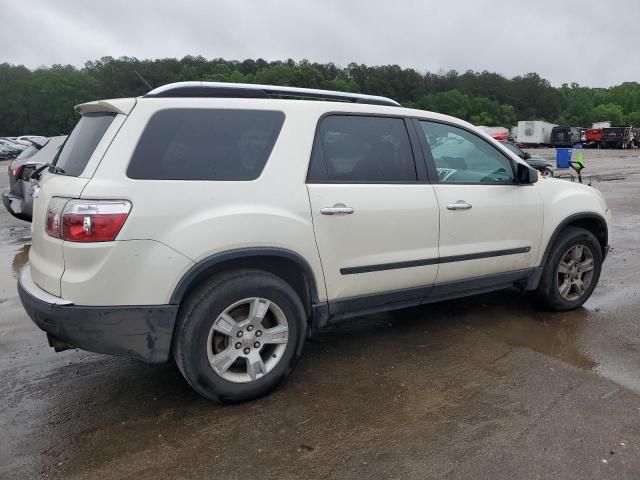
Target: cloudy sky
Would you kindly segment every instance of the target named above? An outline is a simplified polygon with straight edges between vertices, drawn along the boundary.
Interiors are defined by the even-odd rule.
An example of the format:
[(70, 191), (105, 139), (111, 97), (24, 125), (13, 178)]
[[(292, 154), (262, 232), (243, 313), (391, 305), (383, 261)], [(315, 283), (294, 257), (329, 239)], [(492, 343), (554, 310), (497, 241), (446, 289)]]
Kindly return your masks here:
[(537, 72), (555, 84), (575, 82), (590, 86), (608, 86), (627, 81), (640, 81), (640, 62), (637, 56), (640, 39), (640, 1), (636, 0), (421, 0), (173, 0), (110, 0), (101, 2), (84, 0), (0, 0), (0, 61), (35, 67), (57, 63), (81, 65), (87, 60), (108, 56), (134, 56), (139, 58), (180, 57), (191, 54), (231, 59), (262, 58), (269, 60), (293, 58), (344, 65), (355, 62), (373, 65), (397, 64), (424, 72), (454, 69), (464, 71), (468, 69), (496, 71), (507, 76)]

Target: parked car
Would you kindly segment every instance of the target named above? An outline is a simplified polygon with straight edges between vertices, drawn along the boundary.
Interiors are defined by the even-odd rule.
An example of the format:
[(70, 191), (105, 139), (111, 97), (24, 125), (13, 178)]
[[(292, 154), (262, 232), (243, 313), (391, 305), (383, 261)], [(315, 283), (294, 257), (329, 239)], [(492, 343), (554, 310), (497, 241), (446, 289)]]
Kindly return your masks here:
[(17, 157), (26, 146), (17, 143), (6, 138), (0, 138), (0, 160), (12, 159)]
[(585, 185), (544, 178), (511, 151), (469, 123), (441, 114), (405, 108), (387, 98), (348, 93), (280, 87), (187, 81), (158, 88), (142, 97), (91, 102), (75, 107), (82, 116), (50, 170), (35, 176), (37, 185), (29, 266), (21, 272), (18, 289), (24, 307), (55, 349), (78, 348), (108, 354), (129, 355), (151, 363), (167, 362), (171, 355), (187, 381), (204, 397), (225, 402), (248, 400), (267, 393), (292, 371), (309, 331), (363, 314), (412, 306), (512, 287), (534, 292), (549, 309), (566, 311), (581, 306), (594, 290), (608, 249), (611, 214), (601, 193)]
[(7, 137), (0, 137), (0, 145), (10, 146), (11, 147), (16, 149), (21, 150), (25, 148), (25, 145), (18, 143), (15, 139)]
[(507, 141), (509, 136), (509, 129), (502, 127), (495, 127), (479, 126), (479, 128), (496, 140), (501, 141)]
[(510, 142), (501, 142), (503, 145), (520, 158), (527, 162), (532, 167), (539, 171), (544, 177), (553, 177), (553, 163), (542, 157), (529, 155), (531, 154), (522, 150), (514, 144)]
[(15, 153), (11, 151), (8, 147), (4, 145), (0, 145), (0, 160), (6, 160), (12, 158), (14, 158)]
[(580, 144), (582, 140), (582, 128), (578, 127), (557, 126), (552, 128), (551, 137), (551, 144), (555, 147), (571, 147), (577, 144)]
[(30, 154), (25, 157), (20, 156), (11, 163), (8, 169), (10, 190), (2, 194), (2, 198), (4, 206), (14, 217), (27, 221), (31, 221), (33, 200), (30, 179), (33, 173), (43, 165), (52, 161), (66, 138), (66, 136), (60, 136), (56, 137), (51, 137), (43, 146), (39, 146), (35, 142), (27, 149), (22, 154)]

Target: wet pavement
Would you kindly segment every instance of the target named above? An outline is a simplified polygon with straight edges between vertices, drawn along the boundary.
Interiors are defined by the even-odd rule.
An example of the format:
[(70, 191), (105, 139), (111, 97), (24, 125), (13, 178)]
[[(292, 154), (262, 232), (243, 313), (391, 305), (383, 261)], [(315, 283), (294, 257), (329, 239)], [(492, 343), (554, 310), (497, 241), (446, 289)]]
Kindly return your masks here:
[[(150, 366), (132, 360), (78, 351), (52, 352), (43, 334), (29, 321), (18, 300), (15, 285), (18, 270), (28, 261), (30, 226), (0, 211), (0, 472), (0, 478), (281, 478), (471, 478), (616, 478), (640, 478), (640, 255), (640, 151), (586, 150), (586, 163), (594, 185), (605, 193), (614, 215), (613, 249), (604, 266), (599, 286), (583, 309), (565, 313), (541, 312), (517, 291), (507, 291), (355, 320), (323, 332), (306, 344), (300, 364), (290, 379), (268, 398), (236, 406), (211, 405), (190, 390), (173, 365)], [(7, 189), (6, 162), (0, 162), (0, 190)], [(535, 154), (552, 155), (550, 150), (536, 150)]]

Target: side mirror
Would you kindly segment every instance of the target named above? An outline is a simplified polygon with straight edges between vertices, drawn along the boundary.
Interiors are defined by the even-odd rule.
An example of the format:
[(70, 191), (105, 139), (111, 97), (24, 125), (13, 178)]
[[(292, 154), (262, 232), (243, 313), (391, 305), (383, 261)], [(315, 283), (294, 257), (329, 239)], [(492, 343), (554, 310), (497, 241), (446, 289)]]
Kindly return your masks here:
[(529, 166), (521, 164), (518, 161), (516, 171), (517, 169), (517, 176), (518, 184), (532, 184), (538, 182), (538, 174), (537, 170)]
[(531, 155), (527, 152), (523, 152), (523, 159), (530, 159), (531, 157)]

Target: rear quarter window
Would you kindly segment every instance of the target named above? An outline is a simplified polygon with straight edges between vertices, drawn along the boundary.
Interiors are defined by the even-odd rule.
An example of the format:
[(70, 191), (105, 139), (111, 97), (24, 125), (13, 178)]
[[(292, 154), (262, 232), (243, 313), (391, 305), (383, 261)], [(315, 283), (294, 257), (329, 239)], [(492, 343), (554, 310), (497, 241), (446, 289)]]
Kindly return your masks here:
[(66, 176), (78, 176), (82, 174), (90, 158), (98, 144), (113, 121), (115, 117), (114, 113), (101, 112), (97, 113), (88, 113), (83, 115), (67, 139), (56, 161), (56, 165), (64, 170)]
[(262, 172), (280, 132), (285, 117), (284, 112), (257, 110), (205, 109), (166, 109), (153, 114), (142, 135), (131, 159), (127, 172), (128, 177), (134, 179), (246, 181), (256, 179)]

